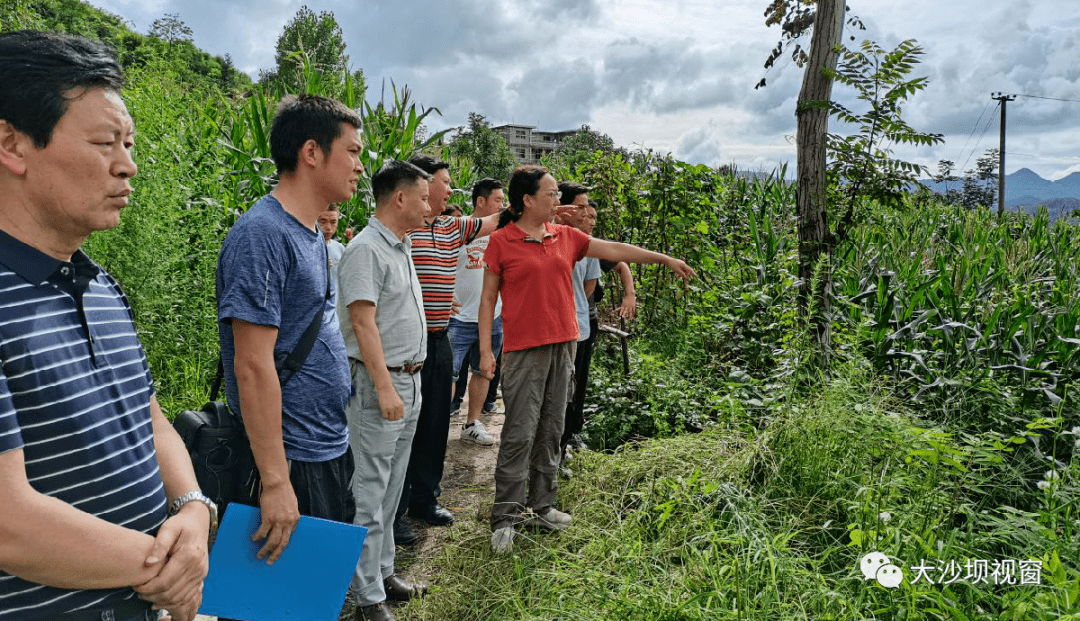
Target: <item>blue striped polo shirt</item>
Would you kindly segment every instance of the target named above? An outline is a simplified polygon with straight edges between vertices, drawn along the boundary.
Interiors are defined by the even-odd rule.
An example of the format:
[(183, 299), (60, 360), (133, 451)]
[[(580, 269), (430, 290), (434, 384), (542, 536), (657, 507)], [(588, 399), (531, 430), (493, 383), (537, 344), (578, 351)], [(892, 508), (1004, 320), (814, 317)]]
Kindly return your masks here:
[[(145, 354), (135, 332), (131, 308), (115, 280), (78, 250), (69, 262), (58, 261), (0, 231), (0, 453), (23, 449), (27, 479), (34, 489), (112, 523), (153, 535), (166, 518), (166, 497), (154, 449), (150, 405), (154, 390)], [(73, 590), (43, 586), (0, 572), (0, 621), (46, 618), (83, 609), (107, 608), (136, 596), (132, 589)]]

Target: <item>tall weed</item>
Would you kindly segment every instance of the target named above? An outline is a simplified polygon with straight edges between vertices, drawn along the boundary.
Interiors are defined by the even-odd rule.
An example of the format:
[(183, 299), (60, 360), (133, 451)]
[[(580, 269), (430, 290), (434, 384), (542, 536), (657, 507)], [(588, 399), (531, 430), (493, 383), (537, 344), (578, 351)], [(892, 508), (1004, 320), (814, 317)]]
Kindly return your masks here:
[(132, 183), (134, 189), (129, 206), (123, 211), (118, 228), (94, 234), (86, 244), (86, 251), (117, 278), (134, 307), (137, 329), (147, 353), (163, 408), (170, 413), (179, 406), (192, 407), (204, 400), (217, 363), (216, 308), (213, 291), (217, 253), (226, 232), (216, 208), (203, 199), (213, 194), (217, 169), (207, 150), (204, 120), (201, 114), (206, 94), (174, 80), (167, 60), (134, 74), (125, 95), (138, 132), (134, 154), (139, 171)]

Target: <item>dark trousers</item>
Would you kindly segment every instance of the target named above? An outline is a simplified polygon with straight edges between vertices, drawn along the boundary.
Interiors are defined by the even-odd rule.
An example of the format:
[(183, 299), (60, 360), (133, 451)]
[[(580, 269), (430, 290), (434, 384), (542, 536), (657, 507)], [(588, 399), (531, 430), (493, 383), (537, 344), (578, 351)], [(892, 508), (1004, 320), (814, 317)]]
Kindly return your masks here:
[(397, 512), (398, 519), (410, 508), (420, 511), (426, 511), (435, 505), (442, 477), (450, 422), (452, 377), (452, 353), (447, 331), (429, 332), (427, 354), (421, 373), (421, 404), (408, 467)]
[(355, 518), (356, 508), (351, 483), (355, 467), (354, 457), (351, 450), (347, 450), (343, 455), (325, 462), (313, 462), (289, 461), (290, 480), (298, 501), (298, 508), (301, 515), (331, 520), (351, 524)]
[[(293, 460), (288, 461), (290, 481), (298, 502), (298, 511), (302, 515), (352, 524), (356, 513), (356, 506), (351, 484), (355, 466), (352, 450), (347, 450), (344, 454), (331, 460), (320, 462), (305, 462)], [(219, 617), (219, 621), (234, 621), (223, 617)]]
[(466, 364), (459, 372), (459, 374), (455, 384), (454, 395), (452, 402), (452, 410), (458, 408), (462, 402), (467, 390), (470, 372)]
[(151, 610), (151, 603), (137, 599), (121, 602), (111, 608), (84, 610), (40, 619), (40, 621), (89, 621), (156, 621), (159, 617), (159, 611)]
[(598, 320), (590, 317), (590, 336), (583, 341), (578, 342), (574, 365), (573, 393), (567, 403), (566, 414), (561, 442), (561, 447), (565, 448), (572, 436), (581, 432), (584, 424), (584, 404), (587, 388), (588, 376), (591, 359), (598, 331)]
[(496, 396), (501, 378), (502, 372), (502, 353), (501, 350), (499, 354), (496, 358), (496, 367), (495, 372), (489, 386), (488, 393), (484, 404), (494, 404), (496, 400)]

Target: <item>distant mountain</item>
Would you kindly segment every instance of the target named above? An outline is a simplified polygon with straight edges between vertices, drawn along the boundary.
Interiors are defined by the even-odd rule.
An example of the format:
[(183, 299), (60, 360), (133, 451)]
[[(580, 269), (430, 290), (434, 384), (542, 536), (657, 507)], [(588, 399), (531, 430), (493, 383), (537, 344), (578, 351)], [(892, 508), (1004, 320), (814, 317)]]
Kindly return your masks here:
[(1045, 206), (1052, 221), (1061, 218), (1069, 219), (1074, 210), (1080, 210), (1080, 199), (1072, 198), (1055, 198), (1049, 200), (1025, 203), (1019, 208), (1034, 216), (1039, 206)]
[(1080, 196), (1080, 172), (1075, 172), (1062, 179), (1052, 182), (1057, 185), (1068, 190), (1071, 196)]
[[(1010, 209), (1023, 209), (1032, 214), (1039, 205), (1047, 205), (1052, 217), (1068, 216), (1072, 209), (1080, 208), (1080, 172), (1075, 172), (1064, 178), (1054, 181), (1046, 180), (1026, 167), (1006, 176), (1005, 201), (1006, 207)], [(938, 183), (930, 179), (926, 179), (919, 182), (934, 192), (943, 193), (949, 189), (960, 190), (964, 184), (962, 180), (944, 183)]]

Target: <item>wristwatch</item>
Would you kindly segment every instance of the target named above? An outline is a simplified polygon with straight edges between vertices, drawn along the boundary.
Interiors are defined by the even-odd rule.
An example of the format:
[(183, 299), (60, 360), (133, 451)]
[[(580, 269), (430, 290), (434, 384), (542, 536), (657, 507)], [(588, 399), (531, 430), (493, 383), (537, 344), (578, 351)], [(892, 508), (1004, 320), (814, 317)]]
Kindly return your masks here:
[(173, 516), (177, 514), (183, 506), (193, 501), (202, 503), (207, 506), (210, 516), (210, 521), (208, 537), (208, 546), (212, 546), (217, 533), (218, 525), (218, 509), (216, 504), (199, 490), (193, 490), (184, 494), (173, 500), (169, 507), (168, 512), (169, 516)]

